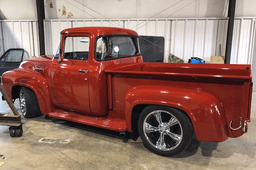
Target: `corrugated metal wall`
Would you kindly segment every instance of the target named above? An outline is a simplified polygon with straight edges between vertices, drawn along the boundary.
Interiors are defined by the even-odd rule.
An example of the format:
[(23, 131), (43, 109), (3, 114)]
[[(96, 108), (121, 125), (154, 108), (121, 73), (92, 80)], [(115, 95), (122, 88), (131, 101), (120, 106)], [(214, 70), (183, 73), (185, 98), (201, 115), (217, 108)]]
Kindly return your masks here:
[[(190, 57), (195, 56), (202, 58), (208, 62), (210, 62), (210, 58), (213, 54), (218, 56), (221, 44), (221, 55), (224, 56), (225, 52), (227, 28), (228, 24), (227, 18), (199, 18), (195, 19), (191, 18), (186, 18), (182, 19), (141, 19), (99, 20), (45, 20), (46, 40), (46, 53), (51, 54), (55, 53), (58, 44), (60, 31), (66, 28), (90, 26), (106, 26), (128, 28), (137, 31), (140, 35), (161, 36), (165, 36), (165, 61), (167, 61), (169, 53), (171, 53), (183, 59), (187, 62)], [(231, 64), (250, 64), (253, 57), (254, 42), (255, 36), (254, 34), (255, 30), (255, 18), (236, 18), (235, 20), (232, 49), (231, 58)]]
[(184, 19), (174, 20), (172, 26), (172, 33), (171, 52), (177, 56), (184, 59), (186, 63), (191, 56), (198, 57), (203, 58), (206, 62), (210, 62), (210, 57), (214, 55), (218, 55), (219, 45), (221, 45), (221, 55), (225, 54), (226, 37), (227, 25), (227, 19), (212, 19)]
[(48, 54), (52, 54), (56, 52), (57, 47), (59, 40), (60, 35), (60, 31), (66, 28), (80, 27), (93, 26), (97, 26), (116, 27), (132, 29), (138, 32), (139, 36), (140, 35), (165, 36), (165, 46), (169, 47), (164, 49), (166, 57), (169, 53), (170, 40), (171, 20), (160, 19), (158, 20), (145, 20), (143, 19), (139, 20), (135, 19), (127, 20), (108, 20), (104, 19), (106, 20), (46, 20), (45, 23), (45, 27), (46, 35), (45, 39), (46, 45), (46, 53)]
[[(161, 36), (165, 37), (165, 61), (167, 61), (169, 53), (171, 53), (183, 59), (187, 62), (190, 57), (195, 56), (200, 57), (206, 60), (206, 62), (210, 62), (210, 56), (214, 55), (218, 55), (219, 47), (221, 43), (221, 55), (225, 54), (227, 22), (227, 18), (199, 18), (195, 19), (191, 18), (177, 19), (169, 19), (124, 19), (108, 20), (109, 19), (97, 20), (45, 20), (45, 32), (46, 54), (54, 54), (56, 51), (60, 36), (60, 31), (66, 28), (90, 26), (106, 26), (126, 28), (132, 29), (136, 31), (141, 35)], [(24, 20), (16, 21), (4, 20), (0, 22), (0, 54), (1, 54), (8, 49), (18, 47), (25, 48), (31, 56), (39, 56), (38, 30), (37, 21), (33, 20)], [(236, 18), (234, 24), (234, 29), (231, 59), (231, 64), (251, 64), (253, 56), (254, 49), (255, 33), (256, 29), (255, 24), (255, 18)]]
[(1, 55), (10, 48), (23, 48), (28, 52), (31, 57), (34, 56), (38, 56), (39, 54), (39, 46), (37, 21), (35, 20), (14, 20), (16, 21), (8, 20), (3, 20), (1, 21), (0, 22), (0, 53)]

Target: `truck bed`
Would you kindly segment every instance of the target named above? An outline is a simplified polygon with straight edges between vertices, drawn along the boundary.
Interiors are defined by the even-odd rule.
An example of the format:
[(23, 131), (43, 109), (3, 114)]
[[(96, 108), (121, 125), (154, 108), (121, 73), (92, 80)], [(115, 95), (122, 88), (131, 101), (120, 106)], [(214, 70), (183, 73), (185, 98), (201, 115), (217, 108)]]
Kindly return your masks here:
[[(203, 91), (215, 96), (223, 105), (224, 111), (226, 118), (226, 122), (227, 128), (233, 118), (237, 117), (236, 123), (233, 127), (238, 127), (240, 118), (250, 120), (250, 109), (252, 85), (251, 78), (250, 65), (236, 65), (228, 64), (230, 65), (206, 64), (185, 64), (181, 63), (177, 64), (167, 63), (142, 63), (106, 70), (108, 78), (108, 93), (110, 93), (109, 102), (110, 109), (120, 114), (125, 112), (123, 103), (124, 103), (126, 93), (131, 89), (141, 86), (149, 86), (158, 88), (162, 86), (180, 89), (192, 89), (196, 91)], [(235, 134), (236, 132), (229, 131), (229, 136), (232, 137), (239, 136), (242, 134)]]

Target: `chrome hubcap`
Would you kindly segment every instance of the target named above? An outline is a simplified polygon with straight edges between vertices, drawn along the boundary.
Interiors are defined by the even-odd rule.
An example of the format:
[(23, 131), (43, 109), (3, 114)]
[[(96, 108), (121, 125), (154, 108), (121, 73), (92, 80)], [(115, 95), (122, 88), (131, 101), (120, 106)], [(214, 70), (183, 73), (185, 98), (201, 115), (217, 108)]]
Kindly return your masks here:
[(23, 90), (20, 90), (20, 103), (21, 113), (24, 115), (26, 115), (26, 102), (24, 92)]
[(148, 116), (144, 119), (143, 126), (143, 131), (146, 138), (151, 145), (156, 148), (163, 151), (169, 151), (175, 149), (181, 143), (183, 136), (183, 132), (182, 127), (178, 119), (169, 112), (164, 110), (156, 110), (146, 115)]

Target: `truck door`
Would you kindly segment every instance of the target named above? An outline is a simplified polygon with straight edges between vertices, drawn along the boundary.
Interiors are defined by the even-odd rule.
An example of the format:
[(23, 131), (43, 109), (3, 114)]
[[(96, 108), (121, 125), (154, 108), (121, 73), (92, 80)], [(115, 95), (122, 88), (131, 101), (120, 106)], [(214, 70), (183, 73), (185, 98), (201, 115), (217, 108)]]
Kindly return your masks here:
[(1, 75), (5, 72), (10, 70), (18, 68), (20, 64), (22, 61), (23, 57), (25, 53), (24, 54), (24, 49), (14, 48), (16, 49), (10, 49), (6, 52), (5, 53), (0, 59), (0, 75)]
[(55, 107), (66, 110), (73, 111), (85, 114), (91, 114), (90, 109), (89, 93), (88, 90), (89, 82), (88, 78), (89, 70), (90, 65), (88, 60), (89, 52), (89, 48), (90, 38), (85, 36), (86, 37), (78, 36), (71, 36), (65, 38), (63, 53), (63, 60), (58, 62), (56, 57), (52, 63), (54, 63), (50, 67), (48, 72), (49, 76), (51, 99)]

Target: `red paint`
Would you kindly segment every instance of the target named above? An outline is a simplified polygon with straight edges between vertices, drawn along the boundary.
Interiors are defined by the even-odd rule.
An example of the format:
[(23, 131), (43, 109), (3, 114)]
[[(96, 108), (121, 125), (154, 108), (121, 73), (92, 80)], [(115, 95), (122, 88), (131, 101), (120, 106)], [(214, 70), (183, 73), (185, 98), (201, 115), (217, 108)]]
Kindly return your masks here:
[[(239, 126), (240, 118), (244, 121), (250, 121), (250, 109), (252, 89), (251, 82), (252, 82), (251, 69), (250, 65), (182, 64), (160, 63), (143, 63), (142, 56), (137, 56), (100, 62), (95, 60), (94, 56), (95, 40), (98, 36), (105, 35), (130, 35), (137, 36), (137, 33), (131, 30), (116, 28), (90, 27), (88, 28), (77, 28), (62, 30), (62, 38), (61, 49), (64, 50), (64, 41), (67, 36), (86, 36), (90, 38), (89, 55), (87, 61), (69, 60), (65, 59), (61, 56), (61, 62), (51, 56), (43, 56), (39, 58), (23, 62), (19, 69), (13, 70), (4, 74), (2, 78), (3, 84), (8, 95), (12, 98), (13, 88), (16, 86), (25, 86), (32, 89), (37, 96), (42, 113), (55, 117), (80, 123), (118, 131), (132, 131), (132, 124), (131, 117), (133, 108), (139, 104), (156, 105), (163, 105), (177, 108), (185, 112), (192, 121), (196, 134), (198, 140), (203, 141), (217, 142), (226, 140), (229, 137), (237, 137), (243, 134), (242, 130), (232, 131), (229, 127), (230, 120), (234, 121), (232, 125), (235, 128)], [(34, 71), (31, 69), (35, 66), (42, 68), (42, 70)], [(88, 70), (88, 74), (79, 72), (79, 69)]]
[(103, 117), (89, 116), (78, 114), (74, 112), (59, 110), (55, 110), (55, 112), (53, 112), (49, 113), (49, 116), (62, 119), (65, 120), (71, 120), (78, 123), (94, 126), (103, 128), (115, 131), (122, 132), (126, 131), (126, 124), (125, 120), (116, 118), (108, 117)]

